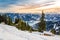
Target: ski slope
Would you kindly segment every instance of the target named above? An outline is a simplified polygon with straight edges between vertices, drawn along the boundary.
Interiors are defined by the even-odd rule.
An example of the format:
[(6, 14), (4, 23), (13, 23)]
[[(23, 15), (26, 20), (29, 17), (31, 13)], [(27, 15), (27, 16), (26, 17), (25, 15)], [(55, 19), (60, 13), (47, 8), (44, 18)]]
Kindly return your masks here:
[(4, 24), (0, 24), (0, 40), (60, 40), (60, 36), (56, 35), (52, 36), (48, 36), (40, 35), (40, 33), (38, 32), (28, 33), (30, 32), (24, 31), (19, 30), (13, 26), (6, 25)]

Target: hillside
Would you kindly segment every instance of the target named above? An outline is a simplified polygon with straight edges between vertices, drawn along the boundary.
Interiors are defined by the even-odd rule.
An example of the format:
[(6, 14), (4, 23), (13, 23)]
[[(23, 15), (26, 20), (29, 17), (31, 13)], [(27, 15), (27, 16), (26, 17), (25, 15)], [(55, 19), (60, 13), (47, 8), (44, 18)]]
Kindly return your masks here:
[(26, 31), (23, 31), (19, 30), (13, 26), (6, 25), (4, 24), (0, 24), (0, 40), (60, 40), (60, 36), (56, 35), (52, 36), (48, 36), (40, 35), (38, 34), (42, 34), (38, 32), (34, 32), (30, 33)]

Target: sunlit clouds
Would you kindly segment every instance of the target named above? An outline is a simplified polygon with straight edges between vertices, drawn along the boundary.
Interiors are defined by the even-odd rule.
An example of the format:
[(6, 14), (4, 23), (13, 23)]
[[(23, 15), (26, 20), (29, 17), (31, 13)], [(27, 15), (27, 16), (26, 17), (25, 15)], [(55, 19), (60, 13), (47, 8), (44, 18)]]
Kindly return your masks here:
[[(15, 0), (15, 3), (14, 0), (13, 1), (12, 3), (12, 0), (11, 0), (11, 4), (8, 0), (9, 3), (6, 3), (7, 0), (5, 2), (1, 3), (0, 4), (1, 4), (0, 7), (0, 12), (7, 12), (20, 13), (41, 13), (42, 10), (44, 10), (44, 12), (60, 12), (60, 0), (52, 0), (54, 1), (50, 0), (22, 0), (24, 1), (18, 0), (19, 1)], [(3, 3), (5, 3), (7, 4), (3, 4)], [(6, 6), (4, 7), (3, 5), (4, 5)]]

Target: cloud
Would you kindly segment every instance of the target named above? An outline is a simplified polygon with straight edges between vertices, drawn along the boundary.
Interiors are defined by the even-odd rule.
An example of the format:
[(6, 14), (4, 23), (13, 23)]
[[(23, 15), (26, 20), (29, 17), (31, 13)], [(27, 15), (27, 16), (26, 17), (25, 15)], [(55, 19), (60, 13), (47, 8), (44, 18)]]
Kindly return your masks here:
[(49, 0), (0, 0), (0, 7), (6, 7), (10, 5), (15, 5), (19, 6), (24, 5), (29, 5), (40, 4), (48, 2), (52, 2), (52, 0), (47, 1)]
[(12, 5), (17, 3), (19, 1), (17, 0), (0, 0), (0, 8), (1, 8), (9, 7), (9, 5)]
[[(58, 1), (54, 0), (0, 0), (0, 12), (19, 12), (17, 13), (22, 12), (40, 12), (38, 10), (49, 8), (56, 6), (58, 4)], [(57, 3), (55, 3), (56, 1)]]

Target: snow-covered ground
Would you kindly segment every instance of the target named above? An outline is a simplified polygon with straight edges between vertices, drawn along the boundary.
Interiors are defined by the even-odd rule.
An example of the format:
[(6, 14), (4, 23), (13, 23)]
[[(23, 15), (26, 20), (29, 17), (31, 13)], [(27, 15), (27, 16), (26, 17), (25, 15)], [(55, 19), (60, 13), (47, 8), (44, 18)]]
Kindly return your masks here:
[(13, 26), (6, 25), (4, 24), (0, 24), (0, 40), (60, 40), (60, 36), (56, 35), (52, 36), (48, 36), (40, 35), (42, 33), (36, 32), (30, 33), (26, 31), (23, 31), (19, 30)]

